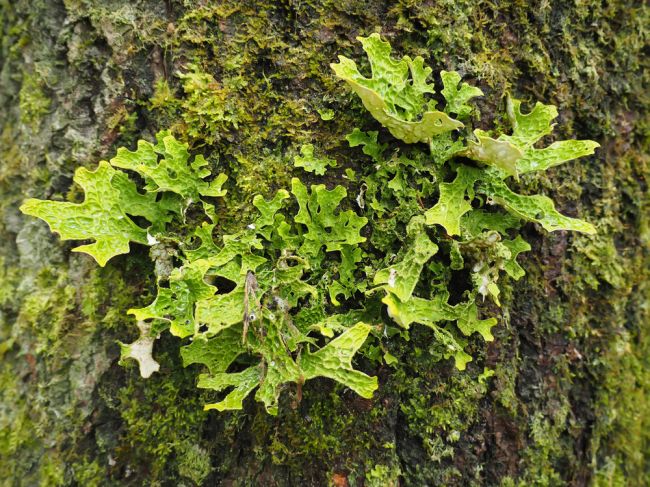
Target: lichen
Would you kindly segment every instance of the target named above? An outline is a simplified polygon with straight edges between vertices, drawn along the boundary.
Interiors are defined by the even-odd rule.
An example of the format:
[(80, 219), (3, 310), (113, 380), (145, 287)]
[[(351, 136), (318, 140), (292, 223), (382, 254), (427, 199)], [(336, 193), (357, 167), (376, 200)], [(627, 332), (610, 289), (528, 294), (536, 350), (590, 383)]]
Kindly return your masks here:
[[(282, 212), (288, 192), (280, 189), (270, 202), (258, 195), (252, 200), (261, 215), (238, 233), (221, 235), (217, 244), (212, 237), (217, 220), (214, 198), (224, 198), (225, 173), (206, 181), (212, 175), (203, 156), (197, 154), (190, 163), (188, 148), (166, 132), (159, 133), (157, 145), (141, 140), (135, 153), (122, 148), (110, 162), (102, 161), (95, 172), (79, 169), (74, 178), (86, 194), (83, 204), (28, 199), (21, 207), (22, 212), (43, 219), (64, 239), (94, 238), (97, 242), (74, 249), (92, 255), (102, 267), (113, 256), (128, 252), (130, 242), (152, 245), (165, 241), (175, 245), (182, 265), (159, 277), (157, 298), (147, 307), (128, 311), (136, 317), (141, 335), (137, 342), (122, 345), (122, 359), (136, 359), (144, 379), (160, 369), (152, 356), (153, 342), (162, 331), (192, 341), (180, 350), (185, 365), (204, 364), (210, 373), (199, 375), (198, 387), (228, 394), (204, 408), (222, 411), (243, 408), (243, 400), (253, 391), (269, 412), (277, 415), (280, 392), (295, 382), (299, 401), (305, 381), (323, 376), (343, 383), (364, 398), (371, 398), (378, 381), (354, 368), (351, 361), (370, 333), (391, 325), (369, 310), (379, 294), (391, 320), (406, 330), (415, 322), (433, 328), (435, 339), (447, 349), (442, 358), (452, 357), (460, 371), (473, 359), (464, 350), (465, 338), (477, 333), (490, 342), (496, 319), (479, 319), (477, 296), (490, 297), (500, 307), (498, 281), (501, 269), (517, 280), (525, 274), (515, 258), (531, 247), (519, 236), (510, 240), (504, 229), (519, 226), (507, 214), (483, 211), (481, 202), (497, 203), (517, 218), (537, 222), (550, 231), (563, 229), (594, 233), (592, 224), (560, 215), (545, 195), (524, 196), (511, 192), (504, 179), (534, 170), (542, 170), (589, 153), (598, 145), (589, 141), (563, 141), (538, 151), (532, 145), (552, 130), (551, 122), (557, 115), (556, 108), (538, 103), (530, 114), (521, 114), (520, 101), (509, 99), (508, 112), (514, 135), (502, 135), (497, 140), (517, 150), (509, 168), (493, 162), (501, 156), (468, 149), (459, 137), (456, 153), (484, 164), (476, 167), (456, 161), (446, 148), (437, 153), (433, 140), (465, 126), (443, 112), (431, 111), (436, 103), (424, 97), (435, 92), (422, 58), (392, 60), (390, 46), (376, 34), (361, 40), (373, 66), (373, 79), (363, 78), (353, 61), (344, 57), (331, 67), (338, 76), (350, 83), (374, 117), (388, 128), (392, 135), (408, 143), (427, 142), (432, 160), (446, 163), (426, 166), (426, 154), (414, 149), (386, 160), (375, 136), (355, 130), (348, 138), (352, 145), (365, 145), (376, 166), (398, 174), (384, 186), (378, 171), (364, 171), (361, 181), (385, 202), (382, 206), (370, 204), (366, 217), (337, 209), (348, 193), (341, 185), (328, 191), (324, 185), (312, 185), (310, 193), (300, 179), (293, 178), (291, 191), (299, 210), (290, 216)], [(362, 248), (366, 238), (360, 234), (367, 223), (372, 234), (390, 214), (399, 193), (406, 207), (416, 209), (406, 222), (406, 241), (390, 243), (393, 248), (402, 245), (396, 256), (382, 257), (375, 248)], [(472, 108), (465, 104), (480, 93), (447, 71), (444, 75), (446, 111), (467, 120)], [(448, 286), (454, 272), (470, 268), (472, 288), (463, 293), (463, 302), (451, 306)], [(216, 94), (203, 92), (212, 81), (195, 73), (181, 78), (191, 81), (190, 98), (204, 107)], [(312, 145), (305, 145), (295, 164), (322, 176), (331, 161), (314, 159)], [(189, 207), (200, 204), (204, 215), (194, 217), (201, 224), (186, 238), (175, 228), (185, 224)], [(414, 184), (398, 180), (400, 170), (426, 173)], [(437, 193), (437, 204), (425, 211), (417, 211), (417, 204)], [(144, 180), (143, 195), (125, 170), (137, 173)], [(231, 291), (206, 283), (206, 279), (232, 283)], [(349, 302), (344, 313), (335, 312), (340, 294)], [(451, 267), (438, 258), (439, 250), (450, 252)], [(364, 272), (366, 280), (356, 274), (365, 250)], [(351, 307), (352, 296), (364, 293), (366, 299)], [(457, 173), (452, 183), (439, 182), (444, 174)], [(131, 218), (144, 217), (150, 224), (144, 229)], [(340, 253), (340, 265), (324, 253)], [(322, 346), (315, 332), (331, 340)], [(447, 234), (439, 234), (436, 225), (442, 226)]]
[[(76, 475), (88, 482), (145, 484), (197, 482), (203, 465), (190, 478), (178, 471), (188, 444), (200, 445), (214, 467), (202, 484), (267, 485), (316, 484), (359, 485), (376, 464), (400, 472), (403, 485), (535, 484), (552, 467), (565, 483), (644, 483), (647, 429), (637, 416), (647, 402), (643, 357), (647, 357), (647, 252), (647, 142), (643, 139), (647, 69), (643, 69), (647, 8), (616, 1), (542, 6), (533, 11), (524, 3), (428, 2), (254, 2), (129, 2), (0, 0), (0, 43), (2, 69), (0, 167), (0, 230), (9, 297), (0, 308), (4, 378), (1, 395), (3, 427), (22, 447), (0, 455), (0, 476), (28, 484), (72, 484)], [(499, 310), (487, 299), (481, 312), (500, 317), (487, 348), (478, 334), (468, 340), (467, 351), (475, 358), (461, 374), (447, 361), (430, 363), (444, 351), (432, 345), (434, 332), (421, 326), (397, 331), (401, 338), (367, 344), (380, 357), (386, 349), (400, 361), (390, 367), (359, 361), (368, 373), (379, 367), (380, 388), (372, 401), (361, 400), (325, 379), (303, 389), (303, 400), (293, 411), (288, 393), (276, 419), (248, 402), (243, 413), (204, 414), (200, 405), (214, 399), (193, 385), (199, 366), (181, 367), (176, 339), (162, 336), (153, 350), (163, 372), (143, 382), (136, 367), (118, 368), (118, 340), (137, 339), (137, 327), (127, 308), (147, 305), (156, 297), (155, 274), (144, 247), (136, 245), (128, 258), (117, 257), (103, 269), (48, 236), (46, 226), (17, 214), (24, 195), (78, 201), (66, 196), (75, 166), (89, 167), (138, 139), (153, 140), (153, 133), (185, 119), (177, 104), (149, 110), (156, 80), (164, 80), (176, 100), (187, 97), (177, 74), (194, 63), (220, 83), (233, 76), (242, 87), (228, 92), (234, 104), (250, 108), (252, 116), (211, 146), (188, 138), (180, 124), (173, 135), (205, 154), (213, 172), (230, 174), (228, 199), (218, 206), (221, 224), (231, 234), (258, 214), (249, 197), (259, 191), (268, 201), (279, 188), (289, 188), (292, 176), (333, 187), (331, 176), (342, 174), (352, 206), (374, 201), (354, 181), (371, 159), (339, 142), (356, 125), (385, 143), (390, 139), (354, 96), (342, 96), (340, 85), (324, 67), (340, 54), (361, 60), (354, 35), (367, 35), (380, 26), (397, 53), (422, 56), (435, 70), (457, 71), (488, 95), (477, 100), (481, 119), (475, 126), (508, 128), (503, 100), (506, 90), (527, 101), (537, 99), (559, 106), (558, 133), (564, 138), (592, 138), (604, 144), (597, 156), (532, 175), (522, 175), (515, 189), (522, 194), (545, 192), (563, 212), (599, 223), (597, 236), (553, 232), (545, 235), (527, 224), (521, 234), (534, 248), (517, 259), (527, 273), (518, 281), (500, 278)], [(435, 451), (452, 453), (433, 462), (399, 410), (400, 402), (424, 395), (444, 409), (456, 403), (479, 402), (478, 419), (466, 422), (457, 442), (434, 430)], [(13, 326), (25, 295), (54, 293), (73, 285), (75, 298), (56, 319), (62, 333), (36, 354), (25, 353), (38, 347), (32, 330), (50, 327), (47, 308), (36, 322)], [(20, 122), (18, 103), (24, 67), (43, 80), (52, 103), (35, 132)], [(310, 143), (341, 166), (321, 179), (289, 169), (301, 145)], [(66, 393), (77, 386), (66, 378), (67, 367), (102, 352), (112, 365), (105, 373), (88, 367), (90, 398)], [(367, 240), (392, 254), (395, 238), (403, 238), (411, 208), (402, 206)], [(530, 428), (534, 417), (548, 418), (548, 433), (562, 432), (562, 447), (549, 456), (535, 456)], [(486, 394), (478, 398), (445, 384), (456, 375), (473, 382), (486, 364), (496, 369)], [(566, 423), (553, 421), (559, 396), (569, 397), (571, 412)], [(20, 261), (13, 240), (27, 222), (24, 240)], [(387, 180), (398, 187), (413, 177), (401, 171)], [(51, 276), (73, 272), (62, 279), (35, 279), (43, 267)], [(391, 384), (401, 378), (420, 377), (417, 383), (405, 381), (398, 393)], [(566, 368), (551, 366), (561, 354), (571, 358)], [(327, 106), (336, 115), (325, 122), (317, 112)], [(123, 105), (133, 117), (113, 117)], [(77, 408), (92, 409), (92, 416), (78, 415)], [(425, 350), (417, 361), (414, 349)]]

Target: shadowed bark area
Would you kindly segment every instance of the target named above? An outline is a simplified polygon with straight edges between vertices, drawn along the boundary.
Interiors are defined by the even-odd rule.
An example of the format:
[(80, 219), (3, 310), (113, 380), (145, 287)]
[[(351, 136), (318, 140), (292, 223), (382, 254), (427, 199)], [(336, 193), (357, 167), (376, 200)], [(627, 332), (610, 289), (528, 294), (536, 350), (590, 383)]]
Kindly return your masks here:
[[(650, 477), (650, 335), (650, 245), (648, 178), (648, 8), (634, 1), (545, 2), (535, 7), (519, 1), (306, 1), (0, 0), (0, 387), (0, 477), (5, 485), (333, 485), (338, 486), (505, 485), (645, 485)], [(594, 237), (565, 232), (547, 233), (529, 223), (522, 234), (534, 247), (518, 259), (528, 274), (503, 288), (495, 341), (486, 346), (481, 338), (469, 341), (474, 361), (461, 373), (448, 361), (436, 361), (432, 332), (414, 327), (409, 341), (397, 340), (391, 353), (400, 360), (394, 367), (365, 368), (381, 381), (374, 398), (368, 401), (326, 379), (306, 383), (298, 407), (291, 407), (293, 391), (285, 391), (277, 418), (267, 415), (262, 406), (248, 399), (244, 411), (221, 413), (201, 409), (214, 397), (195, 388), (198, 366), (182, 369), (176, 338), (163, 338), (153, 349), (161, 371), (144, 381), (135, 366), (119, 367), (119, 341), (137, 337), (137, 327), (125, 310), (148, 304), (155, 294), (154, 270), (145, 247), (132, 244), (132, 254), (115, 258), (103, 269), (49, 232), (46, 224), (18, 213), (24, 197), (77, 200), (81, 196), (71, 180), (75, 169), (114, 156), (115, 150), (167, 128), (207, 157), (212, 168), (230, 174), (228, 202), (219, 210), (223, 229), (235, 228), (252, 213), (251, 197), (291, 186), (292, 159), (302, 144), (313, 143), (340, 163), (326, 178), (341, 183), (344, 169), (361, 165), (360, 151), (349, 148), (343, 137), (354, 128), (383, 131), (328, 67), (339, 53), (358, 60), (363, 58), (356, 36), (380, 31), (399, 55), (421, 56), (437, 70), (456, 70), (486, 94), (479, 101), (482, 129), (505, 120), (505, 94), (559, 106), (555, 138), (595, 139), (602, 146), (594, 155), (521, 180), (521, 190), (551, 195), (562, 213), (592, 221), (599, 231)], [(333, 109), (334, 119), (320, 116)]]

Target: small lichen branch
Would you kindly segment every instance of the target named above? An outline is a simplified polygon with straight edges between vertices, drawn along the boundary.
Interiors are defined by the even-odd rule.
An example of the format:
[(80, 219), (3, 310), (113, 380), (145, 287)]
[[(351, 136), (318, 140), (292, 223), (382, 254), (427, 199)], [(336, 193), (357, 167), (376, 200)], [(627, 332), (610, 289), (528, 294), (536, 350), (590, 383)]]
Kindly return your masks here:
[[(393, 59), (390, 45), (376, 34), (360, 39), (372, 71), (364, 77), (353, 60), (343, 57), (331, 68), (359, 97), (369, 112), (400, 144), (386, 134), (354, 128), (346, 139), (351, 147), (361, 147), (359, 174), (347, 168), (344, 176), (355, 189), (355, 198), (340, 184), (329, 191), (323, 183), (307, 186), (296, 176), (289, 190), (281, 189), (268, 202), (259, 194), (252, 199), (259, 216), (231, 234), (217, 232), (219, 200), (226, 197), (226, 174), (213, 175), (203, 155), (191, 156), (187, 145), (166, 132), (158, 134), (156, 144), (141, 140), (134, 152), (121, 147), (116, 156), (93, 171), (78, 168), (73, 179), (86, 194), (82, 203), (28, 199), (20, 210), (44, 220), (65, 240), (93, 240), (73, 250), (89, 254), (103, 267), (113, 256), (129, 253), (131, 243), (154, 246), (171, 246), (181, 265), (157, 273), (158, 295), (147, 307), (128, 310), (136, 318), (141, 337), (129, 345), (122, 344), (122, 359), (136, 359), (143, 378), (160, 369), (152, 354), (154, 341), (166, 330), (183, 341), (180, 352), (184, 365), (199, 364), (205, 369), (198, 377), (198, 387), (215, 391), (216, 400), (205, 409), (241, 409), (244, 398), (253, 393), (271, 415), (277, 412), (281, 392), (296, 383), (298, 399), (304, 382), (319, 377), (333, 379), (368, 399), (378, 387), (377, 380), (354, 367), (353, 360), (359, 353), (372, 362), (395, 362), (387, 344), (414, 323), (431, 328), (442, 359), (452, 358), (461, 371), (472, 358), (465, 348), (475, 333), (490, 342), (496, 317), (482, 317), (485, 298), (500, 306), (500, 278), (520, 279), (525, 273), (516, 258), (531, 247), (517, 232), (525, 222), (537, 223), (546, 231), (571, 230), (591, 234), (596, 231), (590, 223), (560, 214), (547, 196), (518, 194), (509, 188), (509, 180), (593, 153), (598, 143), (569, 139), (538, 148), (540, 139), (552, 133), (556, 107), (537, 103), (529, 113), (522, 113), (520, 101), (510, 97), (506, 109), (511, 128), (510, 134), (472, 130), (473, 100), (483, 92), (462, 81), (458, 73), (441, 71), (440, 100), (422, 57)], [(294, 159), (296, 173), (303, 170), (318, 176), (336, 170), (339, 164), (308, 143)], [(459, 276), (469, 276), (459, 290)]]

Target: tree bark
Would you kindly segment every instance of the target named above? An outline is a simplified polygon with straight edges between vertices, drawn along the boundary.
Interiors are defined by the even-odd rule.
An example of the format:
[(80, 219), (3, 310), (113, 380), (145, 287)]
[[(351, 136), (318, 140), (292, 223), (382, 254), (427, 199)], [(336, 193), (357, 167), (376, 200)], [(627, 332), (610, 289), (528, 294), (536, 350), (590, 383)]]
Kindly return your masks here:
[[(304, 1), (0, 0), (0, 465), (2, 485), (333, 485), (337, 486), (436, 485), (645, 485), (650, 477), (650, 327), (648, 155), (648, 7), (630, 0), (526, 3), (515, 1)], [(293, 409), (286, 400), (275, 418), (250, 399), (242, 412), (203, 412), (208, 395), (195, 387), (197, 368), (182, 369), (176, 338), (163, 338), (154, 350), (162, 370), (145, 381), (134, 367), (120, 367), (118, 339), (127, 343), (138, 331), (125, 310), (148, 303), (154, 290), (153, 270), (143, 247), (100, 268), (87, 256), (69, 252), (71, 245), (51, 235), (46, 225), (17, 211), (24, 197), (63, 199), (78, 196), (71, 180), (75, 169), (112, 157), (116, 149), (169, 128), (232, 178), (228, 207), (232, 215), (248, 215), (253, 194), (269, 195), (290, 184), (290, 149), (312, 142), (336, 155), (343, 168), (358, 165), (358, 154), (343, 145), (343, 136), (357, 126), (378, 127), (328, 69), (338, 54), (362, 58), (356, 36), (381, 31), (400, 55), (421, 55), (436, 69), (457, 70), (486, 93), (480, 102), (484, 127), (503, 118), (505, 93), (559, 106), (557, 137), (597, 140), (602, 146), (596, 155), (555, 168), (546, 175), (522, 181), (522, 187), (552, 195), (561, 211), (596, 223), (599, 233), (592, 237), (563, 232), (545, 233), (530, 224), (523, 232), (534, 248), (520, 260), (527, 277), (507, 285), (493, 342), (471, 341), (474, 360), (464, 373), (430, 358), (431, 333), (417, 328), (396, 350), (400, 363), (371, 370), (381, 381), (373, 400), (364, 400), (326, 380), (305, 384), (301, 403)], [(226, 113), (221, 123), (207, 129), (191, 117), (195, 108), (180, 73), (208, 73)], [(334, 120), (322, 120), (317, 110), (334, 109)]]

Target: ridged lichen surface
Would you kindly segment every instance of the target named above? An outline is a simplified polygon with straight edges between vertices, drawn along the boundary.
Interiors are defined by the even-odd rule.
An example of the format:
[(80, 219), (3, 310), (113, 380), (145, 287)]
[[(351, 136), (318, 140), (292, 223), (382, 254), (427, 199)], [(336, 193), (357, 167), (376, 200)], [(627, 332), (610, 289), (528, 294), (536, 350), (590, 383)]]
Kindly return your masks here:
[[(650, 358), (650, 259), (647, 64), (648, 8), (636, 1), (547, 2), (535, 7), (516, 1), (254, 1), (0, 0), (0, 423), (0, 478), (5, 485), (415, 485), (644, 485), (649, 477)], [(71, 179), (79, 167), (92, 170), (122, 147), (136, 149), (136, 142), (167, 129), (195, 153), (205, 154), (211, 172), (229, 174), (228, 195), (218, 209), (220, 229), (232, 234), (258, 213), (251, 200), (256, 193), (268, 200), (299, 174), (305, 183), (347, 184), (344, 176), (369, 161), (344, 138), (355, 127), (388, 135), (328, 67), (341, 55), (357, 60), (365, 59), (356, 37), (378, 32), (389, 41), (396, 55), (422, 56), (435, 72), (456, 71), (486, 95), (478, 100), (481, 128), (507, 127), (506, 99), (509, 93), (531, 107), (536, 100), (559, 107), (555, 139), (592, 139), (602, 145), (597, 154), (533, 176), (522, 174), (516, 186), (522, 193), (550, 195), (564, 214), (595, 223), (596, 235), (545, 231), (530, 223), (521, 232), (533, 249), (518, 258), (527, 275), (501, 283), (500, 306), (488, 309), (499, 320), (489, 345), (476, 335), (466, 345), (474, 359), (463, 372), (441, 359), (433, 332), (416, 326), (389, 349), (398, 362), (388, 365), (361, 359), (358, 366), (380, 380), (373, 399), (365, 399), (333, 381), (318, 378), (303, 385), (300, 402), (291, 394), (282, 395), (277, 416), (269, 416), (262, 404), (247, 400), (242, 411), (222, 412), (202, 410), (215, 396), (196, 388), (197, 366), (183, 367), (177, 337), (163, 336), (153, 350), (161, 369), (143, 381), (136, 364), (119, 366), (120, 343), (140, 335), (129, 309), (147, 306), (156, 294), (156, 276), (173, 257), (161, 254), (152, 265), (147, 248), (133, 244), (131, 254), (114, 257), (104, 268), (52, 234), (44, 223), (18, 212), (26, 197), (76, 202), (83, 198)], [(297, 157), (309, 161), (309, 145), (339, 163), (317, 177), (293, 166)]]

